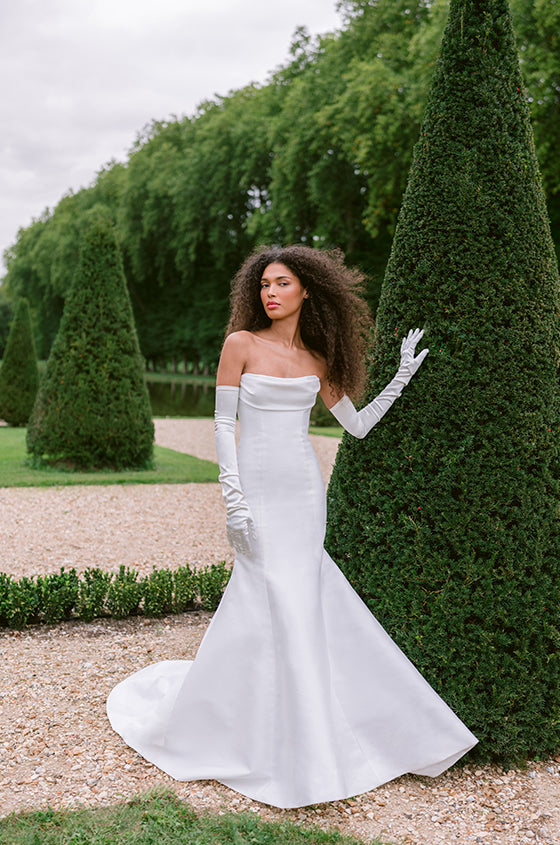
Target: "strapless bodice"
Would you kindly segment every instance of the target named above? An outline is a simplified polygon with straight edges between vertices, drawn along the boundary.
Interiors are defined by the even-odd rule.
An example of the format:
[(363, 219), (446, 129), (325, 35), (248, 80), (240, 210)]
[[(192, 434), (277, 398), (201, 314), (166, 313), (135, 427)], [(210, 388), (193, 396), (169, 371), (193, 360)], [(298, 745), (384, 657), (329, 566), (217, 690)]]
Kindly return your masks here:
[(285, 411), (301, 411), (310, 410), (314, 405), (320, 386), (320, 379), (315, 375), (285, 378), (249, 372), (242, 375), (240, 382), (240, 402), (250, 407), (262, 410)]

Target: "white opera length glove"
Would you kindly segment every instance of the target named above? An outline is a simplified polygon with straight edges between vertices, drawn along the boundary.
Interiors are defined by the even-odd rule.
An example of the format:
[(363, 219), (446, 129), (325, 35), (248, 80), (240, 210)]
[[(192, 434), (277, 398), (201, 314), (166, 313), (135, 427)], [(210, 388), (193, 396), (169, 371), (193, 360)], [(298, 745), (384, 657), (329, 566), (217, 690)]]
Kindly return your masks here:
[(364, 438), (389, 409), (421, 365), (429, 350), (424, 348), (415, 358), (415, 349), (423, 334), (423, 330), (415, 329), (408, 332), (401, 345), (401, 356), (399, 368), (394, 378), (372, 402), (358, 412), (349, 397), (345, 395), (329, 410), (346, 431), (360, 439)]
[(226, 507), (226, 527), (228, 539), (235, 552), (246, 555), (250, 553), (255, 534), (253, 519), (242, 489), (239, 475), (235, 434), (236, 417), (239, 393), (239, 387), (219, 385), (216, 389), (215, 424), (215, 438), (219, 469), (219, 478)]

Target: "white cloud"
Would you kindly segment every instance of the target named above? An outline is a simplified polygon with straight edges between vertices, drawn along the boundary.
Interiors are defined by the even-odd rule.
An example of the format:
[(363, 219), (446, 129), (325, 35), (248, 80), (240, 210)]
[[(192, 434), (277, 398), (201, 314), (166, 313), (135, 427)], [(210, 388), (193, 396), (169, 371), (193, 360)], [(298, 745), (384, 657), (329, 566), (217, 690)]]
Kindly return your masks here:
[(264, 81), (270, 72), (287, 58), (291, 37), (297, 26), (304, 25), (313, 33), (331, 31), (340, 24), (333, 0), (215, 0), (5, 0), (0, 7), (0, 61), (2, 130), (0, 134), (0, 253), (15, 240), (18, 229), (40, 215), (46, 206), (53, 207), (64, 193), (91, 183), (99, 169), (112, 158), (123, 159), (139, 132), (152, 120), (192, 113), (200, 102), (256, 81)]

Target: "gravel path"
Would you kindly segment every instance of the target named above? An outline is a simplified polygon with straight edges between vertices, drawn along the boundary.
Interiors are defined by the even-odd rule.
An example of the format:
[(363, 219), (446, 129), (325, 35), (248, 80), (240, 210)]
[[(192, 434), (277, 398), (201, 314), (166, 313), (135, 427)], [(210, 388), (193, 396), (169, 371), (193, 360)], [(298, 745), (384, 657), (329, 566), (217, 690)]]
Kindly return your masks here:
[[(122, 563), (136, 568), (142, 573), (149, 572), (153, 566), (174, 568), (183, 564), (200, 565), (222, 560), (233, 562), (225, 531), (225, 512), (219, 487), (215, 484), (149, 485), (140, 484), (51, 488), (0, 488), (0, 570), (17, 576), (55, 572), (62, 566), (68, 569), (74, 567), (79, 573), (91, 565), (114, 570)], [(210, 420), (156, 419), (156, 443), (209, 460), (216, 461), (213, 426)], [(338, 441), (334, 438), (312, 436), (326, 483), (334, 462)]]
[[(523, 771), (504, 772), (491, 766), (453, 770), (435, 779), (404, 777), (355, 799), (298, 810), (278, 810), (246, 799), (213, 781), (177, 783), (131, 751), (110, 728), (104, 711), (107, 694), (120, 679), (153, 661), (194, 657), (211, 615), (198, 612), (162, 619), (101, 620), (0, 633), (0, 814), (37, 807), (97, 806), (114, 802), (157, 786), (170, 788), (200, 811), (248, 810), (269, 818), (289, 818), (360, 835), (367, 840), (379, 835), (386, 842), (412, 845), (560, 843), (560, 758), (533, 764)], [(55, 571), (62, 565), (83, 569), (90, 564), (115, 569), (121, 561), (141, 569), (231, 558), (223, 529), (224, 512), (218, 485), (145, 485), (51, 489), (0, 489), (0, 569), (16, 575)], [(157, 420), (156, 442), (214, 460), (212, 425), (207, 421)], [(330, 472), (338, 441), (315, 437), (325, 478)]]

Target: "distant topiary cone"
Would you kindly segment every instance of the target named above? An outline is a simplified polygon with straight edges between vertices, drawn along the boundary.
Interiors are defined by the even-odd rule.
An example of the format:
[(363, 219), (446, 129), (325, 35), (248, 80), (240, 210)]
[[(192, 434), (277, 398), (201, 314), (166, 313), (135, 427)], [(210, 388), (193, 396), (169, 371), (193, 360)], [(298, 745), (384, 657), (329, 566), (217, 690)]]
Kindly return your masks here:
[(374, 396), (396, 371), (400, 339), (410, 327), (427, 325), (425, 340), (431, 354), (395, 406), (364, 441), (343, 440), (329, 490), (329, 531), (326, 543), (380, 621), (435, 688), (481, 740), (474, 756), (504, 761), (552, 754), (560, 749), (560, 398), (558, 385), (560, 284), (508, 7), (505, 0), (452, 0), (449, 18), (385, 278), (379, 310), (369, 395)]
[(39, 378), (34, 340), (32, 331), (29, 307), (26, 299), (20, 298), (17, 303), (7, 342), (0, 372), (0, 418), (12, 426), (26, 426), (34, 404), (39, 384)]
[(85, 230), (78, 265), (59, 329), (48, 360), (46, 372), (28, 427), (27, 448), (34, 458), (65, 462), (81, 469), (106, 467), (115, 468), (143, 468), (149, 466), (152, 458), (154, 430), (149, 399), (143, 376), (143, 363), (140, 353), (120, 254), (111, 225), (104, 219), (98, 219)]

